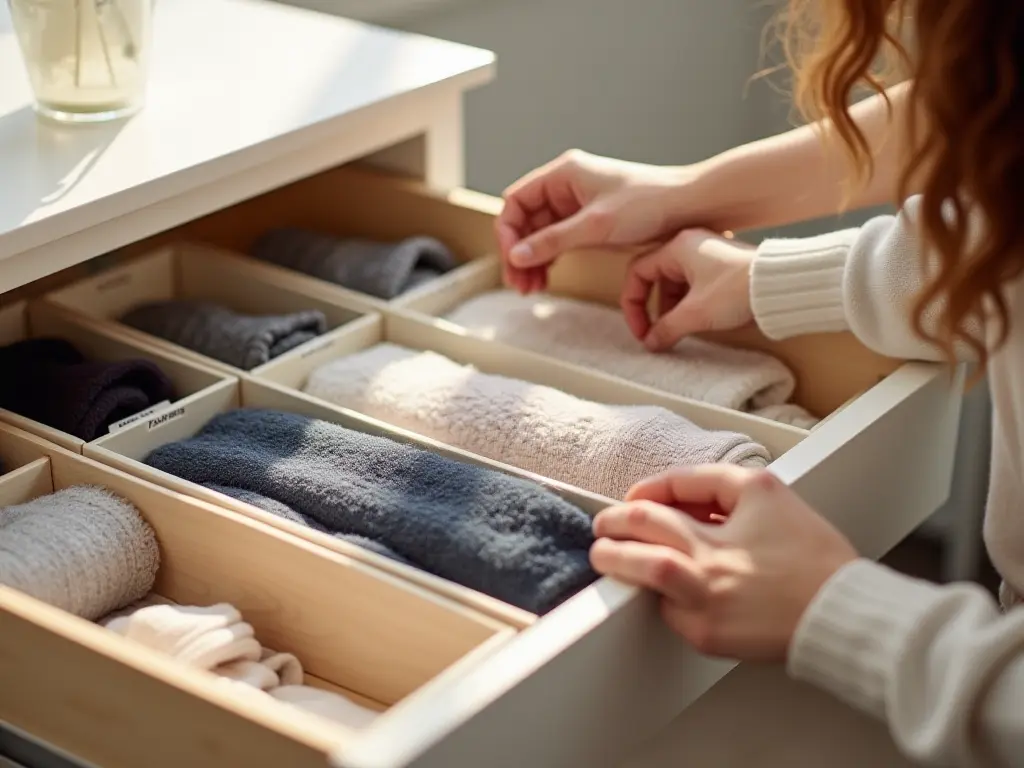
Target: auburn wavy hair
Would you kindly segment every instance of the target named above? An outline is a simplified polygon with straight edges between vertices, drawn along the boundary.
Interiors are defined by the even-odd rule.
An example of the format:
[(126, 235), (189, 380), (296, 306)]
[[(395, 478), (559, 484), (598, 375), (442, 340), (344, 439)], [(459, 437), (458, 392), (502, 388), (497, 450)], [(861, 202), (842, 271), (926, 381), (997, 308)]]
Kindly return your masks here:
[[(852, 181), (866, 181), (874, 167), (868, 143), (846, 110), (862, 87), (880, 93), (898, 81), (907, 80), (909, 108), (904, 111), (909, 145), (892, 202), (904, 201), (911, 192), (921, 195), (918, 220), (923, 244), (922, 263), (927, 279), (911, 310), (917, 334), (939, 346), (952, 361), (958, 343), (973, 348), (982, 362), (1005, 340), (1010, 320), (1002, 287), (1024, 272), (1024, 0), (787, 0), (777, 19), (783, 51), (793, 74), (794, 103), (807, 120), (819, 120), (842, 139), (853, 167)], [(995, 346), (988, 349), (978, 329), (984, 321), (996, 322)]]

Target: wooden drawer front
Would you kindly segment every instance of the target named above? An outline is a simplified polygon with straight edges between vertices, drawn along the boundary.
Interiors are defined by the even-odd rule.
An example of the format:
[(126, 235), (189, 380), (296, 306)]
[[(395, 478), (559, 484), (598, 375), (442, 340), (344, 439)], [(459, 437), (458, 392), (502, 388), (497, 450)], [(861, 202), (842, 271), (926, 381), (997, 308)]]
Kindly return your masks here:
[[(943, 367), (887, 359), (865, 348), (850, 334), (817, 335), (774, 344), (753, 331), (714, 336), (716, 340), (769, 351), (787, 363), (797, 376), (797, 402), (825, 419), (810, 433), (654, 392), (617, 379), (470, 337), (462, 329), (436, 318), (463, 300), (500, 284), (492, 226), (501, 201), (467, 191), (436, 192), (415, 181), (353, 168), (338, 168), (248, 201), (162, 235), (163, 241), (196, 240), (243, 253), (268, 227), (290, 225), (386, 241), (423, 233), (443, 240), (467, 262), (466, 266), (381, 309), (384, 321), (368, 320), (332, 335), (303, 361), (277, 361), (241, 380), (242, 403), (288, 408), (381, 434), (389, 433), (465, 460), (494, 464), (291, 391), (314, 363), (381, 338), (401, 338), (413, 346), (439, 351), (490, 370), (562, 388), (583, 397), (665, 405), (703, 425), (739, 427), (769, 446), (774, 458), (770, 468), (840, 527), (868, 556), (879, 557), (928, 516), (948, 496), (963, 371), (951, 377)], [(487, 764), (515, 766), (609, 765), (659, 730), (724, 675), (731, 665), (697, 657), (663, 627), (651, 596), (604, 579), (537, 621), (476, 594), (381, 564), (382, 568), (525, 629), (510, 643), (409, 697), (360, 740), (336, 751), (335, 764), (347, 768), (432, 767)], [(551, 292), (613, 305), (630, 255), (582, 253), (565, 257), (551, 275)], [(87, 452), (131, 472), (148, 472), (138, 461), (153, 446), (190, 435), (221, 406), (208, 397), (195, 413), (147, 433), (140, 424), (86, 448)], [(590, 511), (609, 501), (584, 494), (575, 498)], [(328, 298), (336, 286), (309, 287)], [(180, 488), (172, 478), (153, 477), (153, 481)], [(370, 563), (367, 553), (350, 555)], [(312, 542), (313, 534), (294, 531)]]
[[(0, 346), (31, 338), (53, 337), (68, 341), (89, 360), (110, 361), (133, 359), (149, 360), (158, 366), (173, 384), (177, 400), (153, 412), (150, 416), (156, 416), (189, 401), (194, 396), (233, 378), (225, 373), (195, 360), (178, 356), (163, 347), (150, 344), (143, 338), (121, 332), (115, 327), (43, 302), (17, 302), (0, 310)], [(75, 452), (81, 453), (85, 440), (11, 411), (0, 409), (0, 421), (25, 430)]]
[[(310, 281), (292, 278), (292, 273), (204, 245), (178, 243), (150, 250), (100, 273), (47, 294), (43, 299), (45, 303), (99, 321), (123, 334), (143, 339), (149, 344), (232, 375), (245, 374), (241, 369), (123, 324), (118, 319), (131, 309), (148, 302), (172, 299), (185, 299), (211, 302), (243, 314), (285, 314), (306, 310), (318, 310), (325, 315), (329, 331), (374, 311), (376, 305), (355, 295), (348, 297), (331, 294), (326, 301), (319, 291), (306, 289)], [(286, 354), (299, 354), (319, 340), (315, 339)]]
[[(440, 682), (476, 657), (490, 653), (515, 633), (499, 622), (346, 557), (289, 536), (236, 513), (179, 495), (69, 452), (16, 429), (0, 425), (0, 453), (39, 457), (0, 479), (0, 506), (20, 503), (52, 491), (83, 484), (100, 485), (132, 502), (155, 529), (161, 550), (161, 567), (154, 592), (165, 600), (190, 606), (226, 602), (236, 606), (267, 648), (295, 653), (304, 665), (308, 684), (342, 692), (366, 706), (385, 712), (371, 728), (385, 722), (397, 704), (437, 678)], [(272, 700), (240, 695), (214, 678), (6, 587), (0, 589), (0, 719), (69, 753), (104, 767), (253, 765), (325, 766), (329, 752), (362, 738), (356, 731), (296, 711)]]

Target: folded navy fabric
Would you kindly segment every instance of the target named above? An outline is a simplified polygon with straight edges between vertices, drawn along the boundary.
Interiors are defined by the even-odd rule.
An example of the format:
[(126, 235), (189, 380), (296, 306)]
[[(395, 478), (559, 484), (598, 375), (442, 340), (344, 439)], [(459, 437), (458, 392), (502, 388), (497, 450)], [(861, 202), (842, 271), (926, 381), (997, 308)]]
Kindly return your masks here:
[(121, 318), (121, 322), (243, 370), (250, 370), (279, 356), (324, 333), (327, 327), (326, 318), (321, 311), (307, 310), (284, 315), (249, 316), (236, 313), (224, 307), (212, 303), (187, 300), (170, 300), (148, 303), (132, 309)]
[(88, 361), (70, 342), (55, 338), (37, 338), (22, 341), (0, 348), (0, 369), (5, 373), (0, 379), (0, 407), (60, 430), (86, 441), (91, 441), (107, 433), (110, 425), (160, 402), (174, 399), (174, 385), (155, 363), (144, 359), (113, 361)]
[(590, 517), (575, 506), (533, 482), (441, 456), (419, 448), (295, 414), (259, 409), (239, 409), (217, 415), (194, 437), (157, 448), (144, 461), (154, 468), (247, 500), (255, 493), (297, 513), (290, 519), (317, 525), (333, 533), (358, 536), (383, 546), (423, 570), (542, 615), (598, 578), (589, 566), (588, 553), (593, 540)]
[(386, 300), (390, 300), (415, 287), (453, 269), (457, 263), (451, 251), (441, 242), (431, 237), (413, 237), (397, 242), (379, 242), (358, 238), (337, 238), (298, 228), (280, 228), (268, 232), (256, 242), (250, 253), (256, 258)]
[(406, 564), (410, 563), (386, 546), (377, 541), (358, 535), (333, 532), (312, 518), (299, 512), (276, 500), (257, 492), (213, 483), (202, 483), (205, 487), (232, 497), (240, 501), (250, 504), (278, 517), (301, 524), (394, 560)]

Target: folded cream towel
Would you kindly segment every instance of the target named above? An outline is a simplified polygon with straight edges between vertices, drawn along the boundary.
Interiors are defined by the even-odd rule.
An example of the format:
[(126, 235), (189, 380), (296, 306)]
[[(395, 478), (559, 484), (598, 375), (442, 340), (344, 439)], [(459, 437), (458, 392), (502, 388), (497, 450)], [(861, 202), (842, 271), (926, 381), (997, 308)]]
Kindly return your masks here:
[(309, 394), (486, 457), (620, 500), (635, 482), (674, 466), (722, 462), (762, 468), (771, 460), (766, 450), (739, 433), (704, 430), (683, 417), (659, 407), (607, 405), (580, 399), (555, 389), (497, 375), (485, 374), (432, 352), (420, 352), (386, 342), (326, 364), (311, 374), (303, 390)]
[[(758, 413), (760, 409), (786, 403), (795, 390), (795, 377), (781, 361), (761, 352), (727, 347), (694, 338), (683, 339), (670, 353), (651, 354), (632, 336), (619, 310), (570, 298), (541, 294), (522, 296), (513, 291), (503, 289), (484, 293), (466, 302), (447, 315), (448, 320), (486, 338), (493, 339), (674, 394), (741, 411)], [(797, 407), (773, 414), (806, 428), (817, 422), (814, 417)]]
[(380, 713), (357, 704), (342, 695), (308, 686), (298, 685), (284, 685), (269, 691), (270, 697), (319, 716), (355, 729), (364, 728), (372, 723)]
[(15, 506), (0, 509), (0, 582), (87, 620), (93, 621), (146, 595), (152, 588), (159, 565), (160, 555), (154, 531), (131, 504), (99, 487), (76, 486)]
[(239, 685), (242, 690), (264, 694), (316, 715), (357, 728), (367, 725), (377, 713), (360, 706), (340, 695), (303, 685), (304, 673), (300, 661), (292, 654), (275, 652), (262, 647), (256, 638), (253, 627), (243, 620), (237, 608), (225, 603), (202, 607), (145, 601), (134, 612), (115, 613), (103, 623), (107, 629), (195, 668), (216, 674), (225, 684)]

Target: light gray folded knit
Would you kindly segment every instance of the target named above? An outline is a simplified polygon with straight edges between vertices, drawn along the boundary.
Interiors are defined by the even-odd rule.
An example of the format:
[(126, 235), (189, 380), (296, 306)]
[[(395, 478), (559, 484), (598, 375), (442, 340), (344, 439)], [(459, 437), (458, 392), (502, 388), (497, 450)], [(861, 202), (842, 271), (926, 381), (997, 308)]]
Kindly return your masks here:
[(514, 345), (667, 392), (740, 411), (750, 412), (805, 428), (813, 426), (818, 420), (799, 406), (783, 409), (771, 408), (788, 402), (795, 389), (795, 376), (780, 360), (761, 352), (728, 347), (694, 338), (683, 339), (670, 353), (651, 354), (631, 335), (620, 310), (574, 299), (543, 294), (524, 296), (506, 289), (487, 292), (465, 302), (447, 315), (448, 320), (484, 337)]
[(327, 328), (326, 318), (321, 311), (307, 310), (285, 315), (251, 316), (238, 314), (224, 307), (212, 303), (187, 300), (170, 300), (148, 303), (132, 309), (121, 318), (121, 322), (243, 370), (250, 370), (279, 356), (324, 333)]
[(142, 598), (152, 589), (159, 566), (160, 555), (154, 531), (132, 505), (103, 489), (89, 486), (76, 486), (15, 506), (0, 509), (0, 583), (88, 620), (95, 620)]
[(254, 257), (383, 299), (390, 300), (453, 269), (457, 263), (452, 253), (442, 242), (430, 237), (412, 237), (396, 242), (378, 242), (360, 238), (337, 238), (312, 231), (294, 228), (280, 228), (269, 231), (258, 240), (251, 251)]
[(420, 352), (386, 342), (331, 362), (313, 371), (303, 389), (309, 394), (486, 457), (620, 500), (637, 481), (675, 466), (723, 462), (762, 468), (771, 460), (767, 450), (739, 433), (706, 430), (667, 409), (653, 406), (607, 405), (580, 399), (555, 389), (507, 377), (482, 373), (432, 352)]

